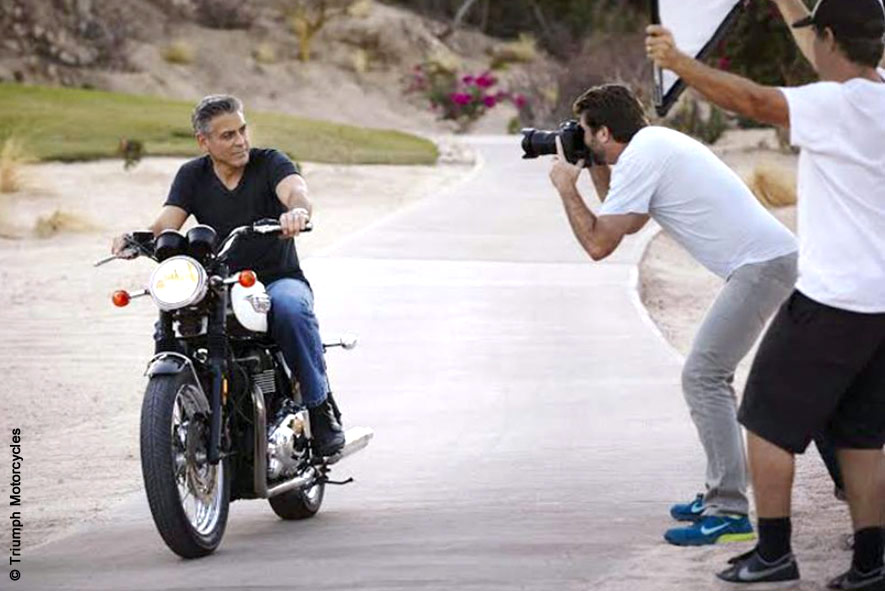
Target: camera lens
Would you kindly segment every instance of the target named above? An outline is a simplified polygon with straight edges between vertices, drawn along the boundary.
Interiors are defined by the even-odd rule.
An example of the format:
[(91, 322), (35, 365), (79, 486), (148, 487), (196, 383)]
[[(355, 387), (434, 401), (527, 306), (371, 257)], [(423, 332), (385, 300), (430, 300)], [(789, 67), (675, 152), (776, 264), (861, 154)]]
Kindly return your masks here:
[(524, 152), (523, 159), (532, 159), (540, 156), (556, 154), (556, 148), (555, 139), (559, 132), (540, 131), (536, 129), (528, 128), (522, 130), (523, 137), (522, 144), (522, 148)]

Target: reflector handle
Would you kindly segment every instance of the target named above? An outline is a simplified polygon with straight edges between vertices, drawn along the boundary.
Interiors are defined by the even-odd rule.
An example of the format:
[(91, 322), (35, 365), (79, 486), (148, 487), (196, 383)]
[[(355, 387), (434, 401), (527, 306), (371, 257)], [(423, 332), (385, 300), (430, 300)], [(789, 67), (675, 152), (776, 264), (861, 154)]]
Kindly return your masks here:
[(663, 89), (664, 85), (663, 76), (663, 71), (659, 66), (655, 65), (653, 75), (653, 98), (656, 109), (662, 107), (664, 103), (664, 94)]
[[(663, 70), (655, 64), (653, 67), (653, 99), (656, 110), (664, 105), (664, 91)], [(659, 0), (650, 0), (650, 9), (651, 23), (657, 25), (662, 24), (660, 15)]]

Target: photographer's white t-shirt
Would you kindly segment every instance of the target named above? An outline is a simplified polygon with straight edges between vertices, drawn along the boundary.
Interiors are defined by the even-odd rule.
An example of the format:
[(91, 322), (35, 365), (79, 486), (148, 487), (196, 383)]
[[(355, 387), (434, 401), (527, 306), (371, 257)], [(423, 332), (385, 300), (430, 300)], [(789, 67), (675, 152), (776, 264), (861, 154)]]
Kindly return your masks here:
[(795, 252), (797, 248), (794, 236), (760, 204), (740, 177), (703, 144), (680, 132), (663, 127), (649, 126), (636, 133), (613, 167), (609, 193), (599, 212), (600, 216), (633, 213), (648, 214), (698, 261), (718, 276), (726, 278), (743, 265), (766, 261)]
[[(857, 78), (844, 83), (820, 82), (801, 87), (781, 89), (789, 105), (791, 143), (801, 149), (798, 177), (798, 229), (800, 248), (798, 290), (811, 299), (833, 307), (860, 313), (885, 313), (885, 84)], [(880, 70), (880, 76), (885, 77), (885, 70)]]

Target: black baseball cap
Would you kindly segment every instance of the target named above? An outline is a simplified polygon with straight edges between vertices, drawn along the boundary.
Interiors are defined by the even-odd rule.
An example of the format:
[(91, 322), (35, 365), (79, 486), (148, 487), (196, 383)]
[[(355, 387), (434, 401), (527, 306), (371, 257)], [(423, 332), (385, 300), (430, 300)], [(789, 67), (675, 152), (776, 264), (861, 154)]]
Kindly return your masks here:
[(811, 15), (792, 24), (796, 28), (811, 26), (821, 29), (828, 27), (832, 29), (837, 36), (844, 36), (854, 38), (881, 38), (885, 33), (885, 10), (881, 0), (819, 0)]

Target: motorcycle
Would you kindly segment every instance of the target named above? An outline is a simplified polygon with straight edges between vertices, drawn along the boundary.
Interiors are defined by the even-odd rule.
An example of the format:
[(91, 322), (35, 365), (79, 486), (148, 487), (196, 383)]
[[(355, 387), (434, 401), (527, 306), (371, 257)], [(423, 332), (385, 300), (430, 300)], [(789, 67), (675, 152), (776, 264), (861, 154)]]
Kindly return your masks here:
[[(149, 362), (145, 374), (148, 380), (141, 411), (140, 440), (142, 473), (153, 522), (167, 547), (183, 558), (208, 556), (220, 545), (227, 523), (229, 503), (241, 499), (267, 498), (273, 511), (283, 520), (309, 519), (320, 510), (327, 484), (347, 484), (353, 480), (335, 481), (328, 477), (333, 465), (367, 446), (374, 433), (363, 426), (346, 429), (344, 449), (330, 457), (320, 457), (312, 449), (309, 413), (300, 400), (298, 385), (280, 350), (268, 336), (267, 316), (272, 302), (253, 270), (228, 271), (228, 255), (240, 239), (281, 235), (281, 228), (277, 220), (264, 220), (234, 229), (216, 249), (216, 232), (209, 226), (197, 225), (184, 234), (168, 229), (156, 237), (150, 232), (127, 234), (124, 252), (98, 262), (97, 266), (118, 258), (148, 257), (158, 262), (146, 290), (132, 294), (121, 290), (113, 293), (113, 304), (122, 308), (138, 297), (150, 296), (159, 309), (158, 352)], [(324, 354), (328, 348), (354, 349), (356, 337), (344, 337), (323, 345)], [(330, 391), (328, 401), (339, 423), (341, 414)]]

